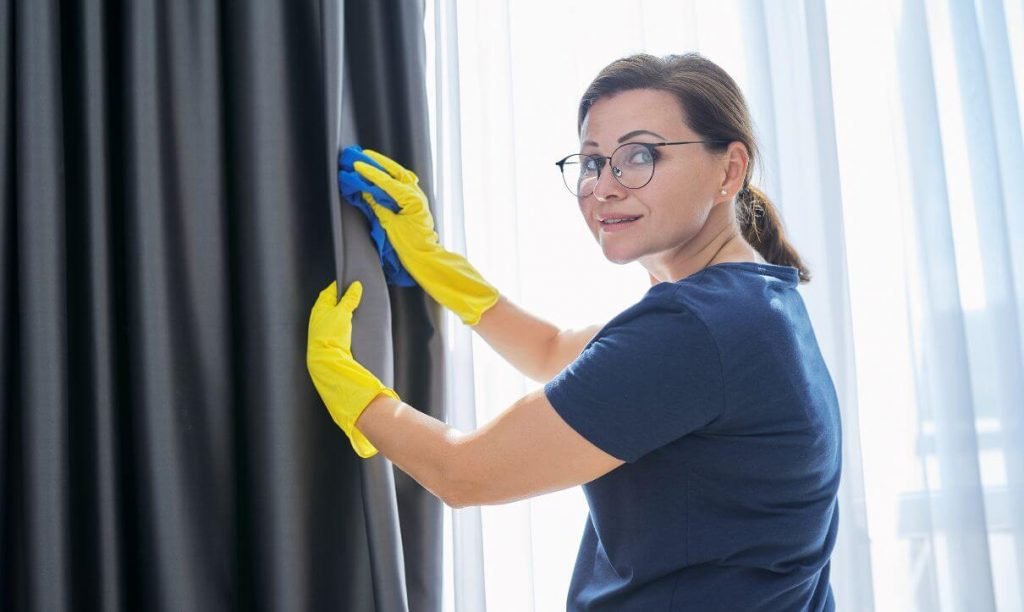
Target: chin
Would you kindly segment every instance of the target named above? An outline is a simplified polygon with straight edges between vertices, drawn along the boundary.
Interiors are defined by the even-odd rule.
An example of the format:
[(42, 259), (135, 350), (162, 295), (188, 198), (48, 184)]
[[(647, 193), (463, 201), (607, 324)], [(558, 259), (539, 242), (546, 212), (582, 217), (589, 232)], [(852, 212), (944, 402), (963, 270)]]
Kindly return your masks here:
[(635, 261), (645, 253), (637, 250), (637, 245), (631, 244), (627, 241), (618, 241), (612, 240), (607, 243), (602, 241), (599, 228), (594, 228), (594, 238), (602, 250), (603, 254), (608, 261), (617, 264), (627, 264)]
[(637, 260), (638, 256), (637, 254), (627, 252), (623, 252), (619, 250), (608, 250), (602, 246), (603, 252), (607, 260), (613, 263), (622, 265), (623, 264), (627, 264)]

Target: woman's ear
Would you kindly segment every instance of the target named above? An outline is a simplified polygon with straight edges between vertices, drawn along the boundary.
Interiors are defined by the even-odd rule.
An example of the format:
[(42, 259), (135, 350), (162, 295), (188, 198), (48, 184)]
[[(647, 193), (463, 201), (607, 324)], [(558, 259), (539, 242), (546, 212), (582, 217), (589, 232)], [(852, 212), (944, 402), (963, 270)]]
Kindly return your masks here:
[(745, 145), (739, 141), (733, 141), (729, 145), (723, 157), (724, 169), (724, 175), (722, 184), (719, 188), (726, 191), (730, 196), (734, 196), (743, 186), (744, 181), (749, 163), (749, 153)]

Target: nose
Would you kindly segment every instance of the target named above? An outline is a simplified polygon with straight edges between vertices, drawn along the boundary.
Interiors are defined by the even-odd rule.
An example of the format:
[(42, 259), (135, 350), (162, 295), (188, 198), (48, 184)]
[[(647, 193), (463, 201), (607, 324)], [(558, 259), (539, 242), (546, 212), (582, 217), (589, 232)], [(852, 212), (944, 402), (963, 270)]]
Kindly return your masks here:
[(599, 173), (593, 192), (598, 201), (604, 202), (612, 198), (620, 198), (624, 197), (626, 188), (617, 180), (613, 174), (614, 171), (610, 164), (603, 171)]

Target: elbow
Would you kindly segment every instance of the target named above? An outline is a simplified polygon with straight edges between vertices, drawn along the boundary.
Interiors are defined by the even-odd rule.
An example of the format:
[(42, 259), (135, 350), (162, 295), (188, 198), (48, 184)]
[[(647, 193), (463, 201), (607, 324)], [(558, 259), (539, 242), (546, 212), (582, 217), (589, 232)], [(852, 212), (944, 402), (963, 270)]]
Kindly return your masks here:
[(469, 507), (488, 505), (490, 503), (486, 495), (479, 489), (474, 489), (462, 488), (459, 490), (450, 490), (442, 500), (445, 504), (454, 509), (461, 509)]
[(452, 509), (463, 509), (469, 505), (457, 500), (454, 498), (449, 497), (447, 498), (442, 498), (443, 503)]
[(461, 487), (457, 486), (457, 482), (449, 471), (445, 471), (442, 480), (442, 486), (437, 496), (444, 504), (453, 509), (461, 509), (469, 505), (468, 499), (464, 491)]
[(448, 456), (448, 460), (442, 473), (442, 484), (439, 497), (446, 505), (454, 509), (460, 509), (468, 507), (481, 505), (485, 503), (481, 485), (478, 479), (474, 477), (473, 472), (474, 463), (467, 456), (471, 449), (468, 435), (454, 445), (453, 450)]
[(543, 385), (550, 381), (554, 376), (554, 374), (548, 371), (544, 371), (540, 372), (534, 372), (527, 376), (531, 380), (536, 383)]
[(543, 385), (550, 381), (559, 371), (552, 371), (552, 367), (550, 365), (551, 360), (550, 357), (536, 368), (529, 372), (522, 372), (526, 377), (539, 384)]
[(439, 497), (446, 505), (453, 509), (461, 509), (472, 506), (481, 505), (474, 499), (476, 499), (466, 487), (456, 486), (448, 482), (443, 494)]
[(550, 359), (543, 364), (539, 370), (532, 373), (529, 377), (535, 382), (544, 385), (553, 379), (561, 372), (562, 366), (555, 365), (552, 363), (554, 359)]

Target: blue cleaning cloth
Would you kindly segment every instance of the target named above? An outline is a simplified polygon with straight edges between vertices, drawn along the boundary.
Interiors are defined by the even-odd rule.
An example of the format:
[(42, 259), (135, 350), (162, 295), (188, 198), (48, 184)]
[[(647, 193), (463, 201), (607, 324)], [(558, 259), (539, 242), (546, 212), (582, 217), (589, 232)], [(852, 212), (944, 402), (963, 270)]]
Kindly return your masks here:
[(395, 212), (399, 212), (399, 207), (389, 195), (377, 186), (369, 182), (356, 172), (353, 166), (355, 161), (362, 161), (386, 172), (377, 162), (363, 153), (363, 149), (355, 144), (344, 149), (339, 153), (338, 164), (338, 178), (340, 193), (343, 200), (359, 209), (371, 224), (371, 236), (376, 246), (387, 284), (408, 287), (417, 284), (401, 264), (398, 257), (373, 211), (362, 197), (362, 193), (369, 193), (378, 204)]

